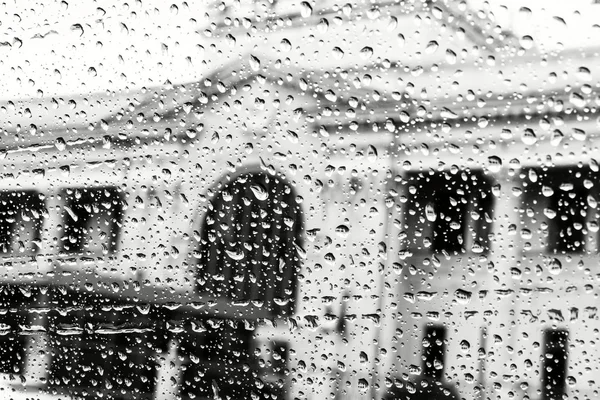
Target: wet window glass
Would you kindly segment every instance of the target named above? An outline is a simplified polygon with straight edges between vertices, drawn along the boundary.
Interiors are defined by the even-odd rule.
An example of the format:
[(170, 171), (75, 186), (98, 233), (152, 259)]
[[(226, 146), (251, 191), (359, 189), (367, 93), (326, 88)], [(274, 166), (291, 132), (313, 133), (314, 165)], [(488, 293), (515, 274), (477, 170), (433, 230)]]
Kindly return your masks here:
[(79, 0), (0, 3), (0, 285), (0, 399), (217, 400), (589, 400), (600, 396), (600, 224), (600, 71), (600, 1), (486, 0)]

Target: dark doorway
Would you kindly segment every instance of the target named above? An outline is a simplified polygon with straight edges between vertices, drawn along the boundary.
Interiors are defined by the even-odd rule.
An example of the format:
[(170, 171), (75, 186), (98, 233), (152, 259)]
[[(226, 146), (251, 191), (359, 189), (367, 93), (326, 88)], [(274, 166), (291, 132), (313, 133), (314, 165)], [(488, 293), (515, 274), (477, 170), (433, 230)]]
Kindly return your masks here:
[(560, 400), (566, 391), (565, 381), (567, 374), (567, 370), (568, 352), (567, 348), (568, 344), (568, 331), (560, 329), (551, 329), (544, 332), (544, 356), (542, 368), (542, 399), (547, 400)]
[(436, 380), (441, 381), (443, 376), (444, 368), (444, 358), (446, 350), (446, 339), (447, 329), (443, 326), (436, 325), (426, 326), (423, 341), (423, 348), (422, 352), (423, 358), (423, 372), (424, 376), (436, 379)]

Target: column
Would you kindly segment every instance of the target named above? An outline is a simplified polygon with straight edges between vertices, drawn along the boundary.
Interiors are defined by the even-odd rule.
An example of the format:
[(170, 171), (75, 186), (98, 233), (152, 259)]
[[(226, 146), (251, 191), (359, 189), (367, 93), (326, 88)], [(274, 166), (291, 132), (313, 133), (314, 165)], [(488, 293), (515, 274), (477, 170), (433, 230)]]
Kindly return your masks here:
[(519, 210), (521, 206), (520, 192), (512, 188), (520, 189), (521, 185), (518, 179), (519, 171), (512, 171), (505, 168), (495, 176), (496, 180), (493, 193), (495, 199), (493, 232), (495, 237), (492, 242), (488, 265), (489, 278), (487, 283), (488, 289), (488, 301), (483, 304), (492, 314), (484, 319), (488, 321), (486, 329), (487, 335), (486, 340), (481, 340), (477, 347), (484, 348), (486, 353), (482, 366), (486, 372), (479, 377), (480, 383), (486, 392), (481, 393), (480, 398), (500, 399), (506, 397), (508, 392), (513, 389), (514, 383), (503, 380), (503, 375), (512, 375), (508, 367), (514, 355), (508, 350), (509, 346), (515, 347), (517, 332), (515, 326), (515, 303), (519, 288), (511, 274), (511, 268), (516, 267), (522, 250), (520, 232), (521, 227)]
[(179, 360), (178, 351), (179, 344), (175, 339), (171, 339), (166, 352), (160, 355), (157, 376), (157, 381), (154, 398), (157, 400), (173, 400), (177, 399), (180, 387), (181, 379), (182, 362)]
[(47, 378), (49, 373), (51, 360), (51, 349), (50, 336), (48, 332), (48, 316), (45, 310), (48, 304), (48, 295), (39, 293), (33, 306), (29, 311), (28, 320), (31, 332), (26, 341), (26, 355), (24, 373), (28, 386), (45, 386), (47, 382)]

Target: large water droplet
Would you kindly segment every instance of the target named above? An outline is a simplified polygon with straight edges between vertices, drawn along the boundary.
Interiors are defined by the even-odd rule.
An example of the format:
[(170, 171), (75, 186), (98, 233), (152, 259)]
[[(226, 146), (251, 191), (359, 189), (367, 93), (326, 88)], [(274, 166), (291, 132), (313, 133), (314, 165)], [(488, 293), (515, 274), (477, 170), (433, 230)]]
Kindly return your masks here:
[(260, 201), (265, 201), (268, 197), (268, 193), (262, 185), (258, 184), (254, 184), (250, 186), (250, 188), (255, 197)]
[(500, 157), (496, 156), (492, 156), (488, 157), (488, 167), (491, 172), (495, 173), (499, 172), (502, 168), (502, 160)]
[(232, 251), (227, 249), (226, 252), (229, 257), (233, 260), (238, 261), (243, 259), (244, 257), (244, 253), (241, 249), (237, 249)]
[(280, 45), (280, 49), (285, 52), (289, 52), (290, 51), (292, 47), (291, 42), (287, 39), (285, 38), (281, 40)]
[(302, 18), (307, 18), (311, 16), (313, 12), (313, 8), (312, 7), (308, 2), (304, 1), (300, 3), (300, 6), (301, 10), (300, 10)]
[(439, 47), (439, 45), (437, 41), (433, 40), (427, 44), (425, 51), (430, 54), (433, 54)]
[(534, 41), (532, 37), (533, 36), (527, 35), (523, 35), (519, 41), (519, 42), (522, 47), (527, 50), (532, 48), (534, 45)]
[(318, 31), (321, 33), (326, 33), (329, 27), (329, 23), (327, 19), (323, 18), (321, 18), (317, 26)]
[(370, 162), (374, 162), (377, 160), (378, 154), (376, 149), (373, 145), (369, 145), (367, 151), (367, 158)]
[(339, 47), (334, 47), (332, 52), (333, 52), (334, 57), (337, 59), (341, 59), (344, 57), (344, 53), (342, 49)]
[(470, 303), (472, 297), (472, 293), (468, 291), (461, 289), (457, 289), (454, 293), (455, 298), (459, 304), (465, 305)]
[(529, 128), (525, 128), (521, 135), (521, 139), (524, 144), (529, 145), (534, 145), (537, 141), (537, 137), (535, 133), (532, 129)]
[(562, 271), (562, 263), (557, 258), (553, 258), (548, 264), (548, 271), (553, 275), (557, 275), (561, 273)]
[(430, 203), (425, 206), (425, 211), (426, 219), (429, 221), (433, 222), (437, 219), (437, 215), (435, 211), (434, 206), (434, 205)]
[(257, 71), (260, 69), (261, 64), (260, 59), (253, 55), (250, 55), (250, 68), (251, 66), (252, 70)]
[(364, 60), (371, 58), (374, 52), (372, 47), (366, 46), (361, 49), (360, 54), (361, 58), (366, 59)]

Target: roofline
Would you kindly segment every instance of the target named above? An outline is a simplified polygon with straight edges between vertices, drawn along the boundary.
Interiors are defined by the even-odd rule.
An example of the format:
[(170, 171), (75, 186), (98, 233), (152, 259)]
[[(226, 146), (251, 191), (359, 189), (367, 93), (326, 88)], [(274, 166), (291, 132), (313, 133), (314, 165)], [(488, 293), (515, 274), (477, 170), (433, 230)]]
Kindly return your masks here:
[[(425, 11), (432, 14), (434, 7), (438, 7), (452, 16), (452, 21), (448, 21), (451, 27), (456, 30), (462, 29), (469, 38), (476, 44), (483, 47), (488, 48), (487, 39), (490, 35), (495, 40), (501, 38), (495, 36), (502, 36), (517, 41), (516, 36), (511, 32), (507, 31), (503, 31), (498, 35), (492, 33), (486, 34), (485, 29), (481, 25), (486, 22), (494, 22), (490, 20), (478, 17), (474, 12), (475, 20), (471, 25), (463, 15), (470, 10), (463, 12), (459, 12), (447, 4), (443, 1), (427, 0), (420, 5), (411, 10), (406, 6), (401, 4), (394, 0), (388, 0), (375, 5), (380, 9), (386, 9), (394, 11), (394, 9), (401, 9), (396, 14), (400, 12), (405, 12), (408, 16), (419, 11)], [(330, 9), (321, 9), (314, 12), (310, 17), (302, 17), (300, 12), (288, 13), (282, 15), (270, 16), (260, 21), (255, 20), (250, 20), (251, 26), (264, 31), (269, 31), (272, 25), (275, 25), (282, 20), (292, 22), (287, 27), (284, 23), (282, 29), (303, 29), (309, 26), (315, 25), (324, 18), (340, 14), (341, 9), (336, 10)], [(226, 30), (230, 32), (232, 30), (247, 30), (242, 26), (227, 25), (223, 22), (219, 22), (214, 31), (218, 34)], [(370, 9), (374, 6), (374, 4), (362, 4), (353, 9), (354, 16), (358, 12)], [(294, 24), (293, 22), (301, 19), (303, 24)], [(395, 15), (392, 11), (390, 15)]]

